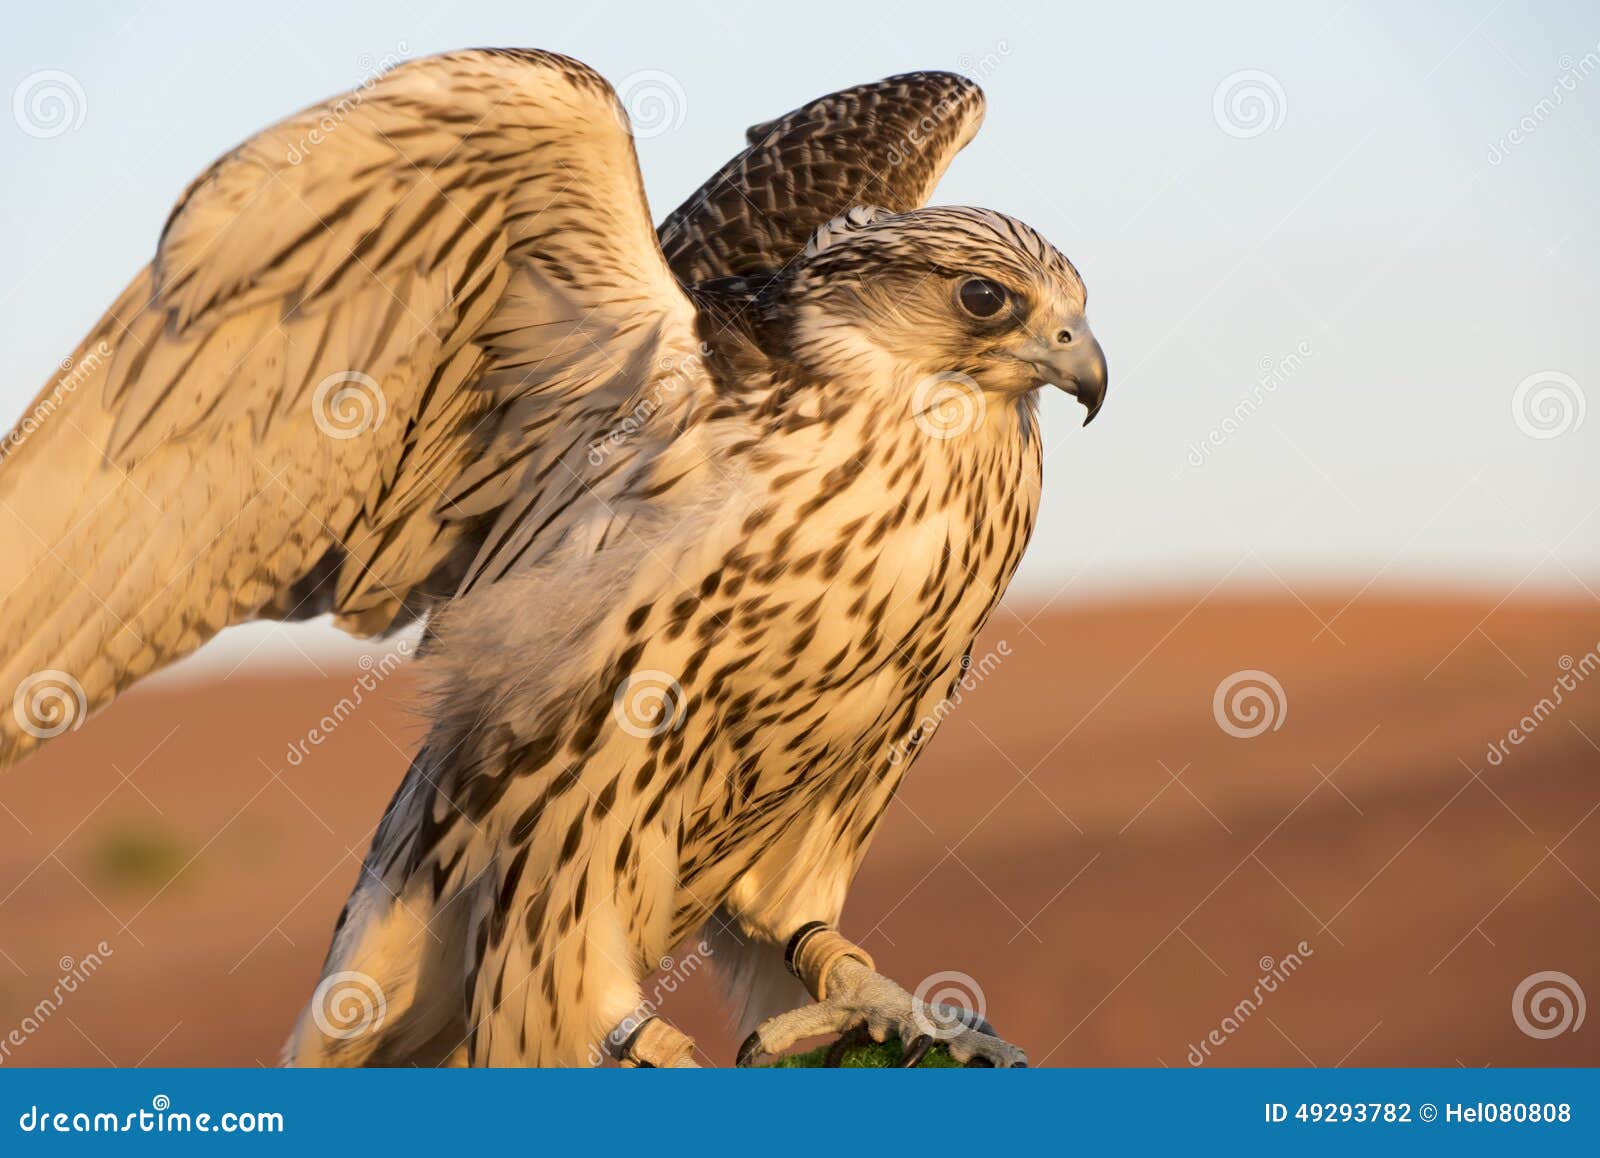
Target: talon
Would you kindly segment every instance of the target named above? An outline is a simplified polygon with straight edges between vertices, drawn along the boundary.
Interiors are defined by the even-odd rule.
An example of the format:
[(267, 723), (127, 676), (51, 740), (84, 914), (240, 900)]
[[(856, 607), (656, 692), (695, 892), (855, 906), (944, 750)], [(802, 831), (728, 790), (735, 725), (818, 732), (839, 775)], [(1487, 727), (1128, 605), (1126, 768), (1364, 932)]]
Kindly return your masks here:
[(965, 1027), (990, 1037), (1000, 1038), (1000, 1035), (986, 1018), (973, 1011), (958, 1005), (941, 1004), (934, 1007), (948, 1015), (949, 1019), (959, 1023)]
[(926, 1054), (933, 1044), (933, 1037), (925, 1033), (919, 1035), (906, 1047), (903, 1058), (899, 1064), (899, 1068), (915, 1068)]
[(801, 927), (790, 939), (785, 962), (817, 1001), (767, 1020), (740, 1047), (737, 1065), (744, 1067), (755, 1063), (763, 1053), (779, 1055), (800, 1040), (833, 1033), (837, 1038), (824, 1054), (826, 1067), (838, 1068), (850, 1048), (867, 1039), (881, 1044), (893, 1037), (904, 1045), (899, 1067), (912, 1069), (921, 1063), (935, 1044), (945, 1044), (955, 1061), (973, 1067), (1027, 1067), (1024, 1052), (1002, 1039), (982, 1014), (951, 1004), (925, 1002), (874, 969), (870, 956), (826, 925), (816, 921)]
[(991, 1037), (1000, 1038), (1000, 1035), (989, 1021), (985, 1018), (969, 1011), (962, 1010), (961, 1013), (965, 1015), (963, 1019), (968, 1026), (975, 1031)]
[(740, 1046), (736, 1059), (736, 1068), (750, 1068), (764, 1053), (760, 1030), (758, 1029), (751, 1032)]

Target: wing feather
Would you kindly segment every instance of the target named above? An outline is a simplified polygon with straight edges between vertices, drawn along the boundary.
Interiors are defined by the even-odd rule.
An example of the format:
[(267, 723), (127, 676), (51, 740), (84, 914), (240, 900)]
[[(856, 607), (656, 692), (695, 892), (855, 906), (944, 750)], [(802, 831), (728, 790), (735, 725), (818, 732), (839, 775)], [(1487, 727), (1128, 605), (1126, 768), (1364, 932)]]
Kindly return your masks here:
[[(482, 50), (420, 60), (265, 130), (213, 165), (179, 198), (150, 267), (137, 277), (0, 446), (0, 530), (9, 548), (0, 563), (0, 692), (20, 687), (43, 671), (67, 676), (91, 710), (137, 677), (195, 648), (226, 624), (259, 615), (294, 619), (332, 610), (347, 629), (373, 633), (522, 558), (584, 479), (591, 440), (628, 409), (652, 367), (692, 357), (693, 311), (674, 284), (780, 268), (800, 252), (814, 228), (859, 203), (903, 211), (920, 205), (983, 119), (978, 86), (952, 73), (915, 73), (837, 92), (749, 130), (749, 144), (662, 223), (656, 245), (621, 107), (601, 77), (568, 58), (523, 50)], [(0, 766), (14, 759), (55, 726), (0, 714)]]
[[(493, 507), (466, 516), (450, 509), (447, 491), (469, 466), (502, 480), (495, 493), (511, 496), (521, 475), (505, 414), (534, 402), (548, 433), (614, 408), (661, 352), (694, 348), (694, 311), (664, 262), (653, 232), (625, 118), (608, 84), (582, 64), (549, 53), (488, 49), (420, 60), (265, 130), (216, 163), (185, 192), (167, 223), (154, 259), (75, 354), (70, 390), (51, 383), (8, 441), (0, 475), (0, 526), (9, 549), (0, 564), (0, 688), (8, 695), (42, 670), (61, 673), (78, 687), (82, 710), (96, 707), (136, 677), (187, 652), (227, 624), (257, 615), (300, 616), (333, 609), (359, 630), (377, 630), (415, 606), (416, 592), (461, 574), (478, 547), (467, 528), (493, 520)], [(0, 765), (29, 749), (54, 724), (0, 715)]]
[(902, 75), (828, 94), (774, 120), (751, 127), (747, 146), (662, 222), (659, 232), (662, 247), (675, 274), (686, 284), (780, 269), (802, 250), (812, 230), (856, 205), (880, 205), (898, 214), (924, 205), (956, 154), (975, 136), (984, 116), (984, 97), (977, 83), (954, 73), (928, 71)]

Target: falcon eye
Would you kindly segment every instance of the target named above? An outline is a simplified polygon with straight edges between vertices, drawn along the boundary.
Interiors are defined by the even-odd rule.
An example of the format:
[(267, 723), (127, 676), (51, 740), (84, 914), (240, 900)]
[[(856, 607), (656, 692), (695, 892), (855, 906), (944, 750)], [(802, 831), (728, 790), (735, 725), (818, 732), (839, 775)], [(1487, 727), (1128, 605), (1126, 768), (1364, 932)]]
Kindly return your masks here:
[(990, 280), (974, 277), (966, 280), (960, 285), (957, 296), (962, 309), (972, 316), (985, 319), (994, 317), (1004, 308), (1008, 295), (1003, 287)]

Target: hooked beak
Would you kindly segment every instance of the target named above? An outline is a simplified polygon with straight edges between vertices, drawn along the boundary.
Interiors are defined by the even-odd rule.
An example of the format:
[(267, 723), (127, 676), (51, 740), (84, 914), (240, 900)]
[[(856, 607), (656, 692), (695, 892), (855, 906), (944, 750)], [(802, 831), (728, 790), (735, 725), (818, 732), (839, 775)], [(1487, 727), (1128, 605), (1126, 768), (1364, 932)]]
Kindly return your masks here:
[(1025, 359), (1035, 370), (1042, 381), (1056, 386), (1075, 396), (1086, 409), (1085, 427), (1095, 418), (1103, 405), (1108, 385), (1108, 368), (1104, 353), (1099, 343), (1086, 327), (1079, 325), (1073, 329), (1071, 339), (1064, 343), (1058, 341), (1040, 342), (1027, 351)]

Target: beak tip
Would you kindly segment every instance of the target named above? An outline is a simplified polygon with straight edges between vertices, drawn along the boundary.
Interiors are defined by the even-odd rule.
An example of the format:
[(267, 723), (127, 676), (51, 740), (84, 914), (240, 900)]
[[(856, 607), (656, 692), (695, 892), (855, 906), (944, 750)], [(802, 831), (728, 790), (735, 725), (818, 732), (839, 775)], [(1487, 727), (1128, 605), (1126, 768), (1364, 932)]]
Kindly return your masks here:
[(1085, 402), (1086, 414), (1081, 426), (1086, 427), (1095, 419), (1102, 409), (1106, 394), (1102, 391), (1094, 396), (1091, 402)]
[(1050, 354), (1028, 359), (1036, 374), (1034, 385), (1052, 384), (1077, 398), (1087, 411), (1082, 426), (1088, 426), (1098, 415), (1106, 398), (1109, 378), (1105, 357), (1098, 342), (1090, 335), (1084, 344), (1056, 348)]

